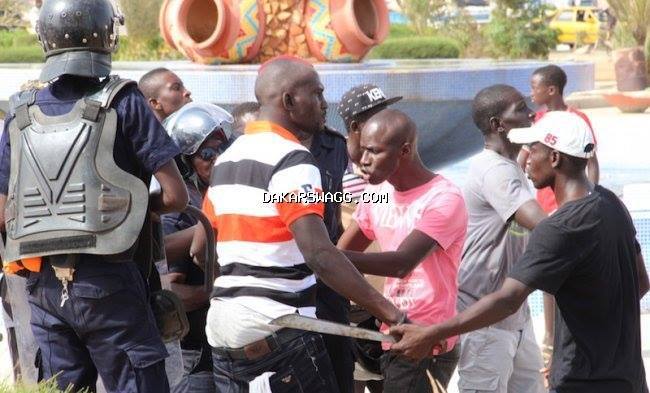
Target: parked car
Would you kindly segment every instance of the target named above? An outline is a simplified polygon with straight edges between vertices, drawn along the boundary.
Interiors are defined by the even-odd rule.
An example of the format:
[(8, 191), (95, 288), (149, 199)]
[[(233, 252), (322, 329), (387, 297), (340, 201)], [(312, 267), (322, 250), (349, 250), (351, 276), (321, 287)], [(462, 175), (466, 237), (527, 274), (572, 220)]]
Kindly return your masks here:
[(594, 44), (598, 41), (600, 24), (598, 12), (596, 8), (592, 7), (568, 7), (566, 8), (560, 8), (550, 22), (550, 27), (559, 31), (558, 39), (559, 43), (566, 44), (573, 48), (574, 46), (584, 44)]

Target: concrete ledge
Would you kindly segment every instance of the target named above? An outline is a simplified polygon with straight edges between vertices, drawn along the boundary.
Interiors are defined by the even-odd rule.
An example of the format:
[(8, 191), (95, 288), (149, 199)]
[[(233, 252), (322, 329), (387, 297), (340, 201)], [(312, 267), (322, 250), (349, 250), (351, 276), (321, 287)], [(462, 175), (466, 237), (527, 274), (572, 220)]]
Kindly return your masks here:
[(603, 108), (612, 106), (604, 99), (602, 90), (595, 90), (593, 91), (581, 92), (572, 94), (565, 100), (567, 104), (573, 107), (580, 109)]

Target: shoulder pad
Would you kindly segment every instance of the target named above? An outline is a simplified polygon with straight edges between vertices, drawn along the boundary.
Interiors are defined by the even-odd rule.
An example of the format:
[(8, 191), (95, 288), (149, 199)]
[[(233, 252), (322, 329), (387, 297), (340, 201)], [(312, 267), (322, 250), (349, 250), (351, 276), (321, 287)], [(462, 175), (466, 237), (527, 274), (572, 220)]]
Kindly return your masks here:
[(36, 89), (28, 89), (30, 90), (21, 91), (14, 94), (9, 98), (9, 107), (10, 113), (15, 113), (16, 109), (21, 105), (25, 105), (29, 106), (34, 104), (38, 90)]
[(345, 141), (346, 139), (347, 138), (337, 131), (333, 129), (328, 126), (325, 126), (324, 129), (324, 133), (332, 136), (340, 138)]
[(87, 97), (88, 99), (99, 102), (102, 108), (107, 108), (111, 105), (112, 101), (123, 88), (130, 85), (136, 85), (136, 82), (132, 80), (120, 78), (118, 75), (111, 75), (102, 82), (102, 86), (100, 90)]

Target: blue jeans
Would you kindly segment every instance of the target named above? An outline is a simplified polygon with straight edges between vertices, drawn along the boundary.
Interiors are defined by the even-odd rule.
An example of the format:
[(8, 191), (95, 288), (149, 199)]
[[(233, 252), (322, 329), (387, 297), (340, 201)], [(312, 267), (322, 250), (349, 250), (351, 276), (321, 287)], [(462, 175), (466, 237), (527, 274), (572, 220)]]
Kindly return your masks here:
[(202, 371), (194, 372), (194, 370), (201, 359), (203, 349), (196, 350), (182, 349), (183, 369), (183, 374), (179, 383), (172, 391), (174, 393), (216, 393), (217, 391), (214, 384), (214, 379), (212, 373), (209, 371)]
[(274, 372), (269, 381), (271, 390), (275, 393), (337, 393), (338, 390), (330, 360), (320, 335), (310, 332), (306, 332), (285, 343), (273, 351), (255, 360), (233, 360), (214, 351), (213, 355), (214, 377), (217, 391), (221, 393), (249, 393), (249, 382), (266, 372)]

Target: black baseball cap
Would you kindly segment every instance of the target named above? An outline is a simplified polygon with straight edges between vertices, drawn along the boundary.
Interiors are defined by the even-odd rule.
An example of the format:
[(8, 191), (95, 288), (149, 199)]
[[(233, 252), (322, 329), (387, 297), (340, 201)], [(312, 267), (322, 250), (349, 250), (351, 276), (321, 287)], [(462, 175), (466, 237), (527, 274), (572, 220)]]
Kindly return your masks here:
[(373, 84), (365, 84), (354, 87), (346, 92), (342, 97), (338, 106), (337, 111), (347, 125), (351, 121), (353, 117), (380, 105), (388, 106), (402, 99), (402, 96), (387, 98), (383, 91), (377, 86)]

